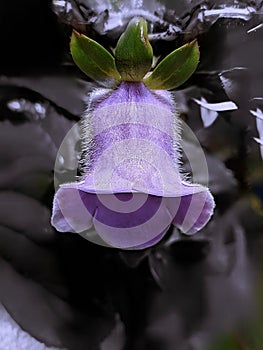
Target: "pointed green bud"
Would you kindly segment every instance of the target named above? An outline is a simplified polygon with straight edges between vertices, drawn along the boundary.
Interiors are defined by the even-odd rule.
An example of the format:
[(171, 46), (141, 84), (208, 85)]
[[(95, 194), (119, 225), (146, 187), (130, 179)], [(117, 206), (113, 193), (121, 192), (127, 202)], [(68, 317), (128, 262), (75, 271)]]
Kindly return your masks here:
[(114, 57), (102, 46), (95, 41), (89, 38), (84, 35), (79, 33), (74, 30), (72, 35), (71, 42), (71, 53), (74, 61), (79, 68), (88, 76), (94, 80), (104, 82), (108, 85), (113, 83), (117, 80), (120, 80), (120, 76), (116, 68), (115, 63)]
[(156, 90), (168, 90), (173, 89), (183, 84), (193, 74), (197, 67), (199, 60), (199, 48), (196, 39), (190, 43), (184, 45), (171, 53), (161, 61), (149, 76), (145, 79), (143, 81), (148, 88)]
[(142, 18), (133, 18), (130, 22), (127, 28), (118, 41), (115, 53), (116, 65), (117, 69), (121, 75), (121, 79), (125, 81), (141, 81), (145, 75), (150, 69), (152, 64), (153, 53), (152, 48), (149, 42), (148, 38), (147, 29), (147, 25), (146, 21)]

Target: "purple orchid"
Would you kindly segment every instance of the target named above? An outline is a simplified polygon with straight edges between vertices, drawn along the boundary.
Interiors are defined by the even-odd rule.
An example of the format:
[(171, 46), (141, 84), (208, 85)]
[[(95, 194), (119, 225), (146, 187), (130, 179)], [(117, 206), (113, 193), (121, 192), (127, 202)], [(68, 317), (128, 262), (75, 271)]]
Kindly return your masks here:
[[(119, 82), (115, 89), (98, 89), (90, 95), (88, 109), (83, 118), (84, 174), (80, 181), (61, 185), (54, 198), (52, 225), (60, 232), (76, 232), (88, 239), (99, 244), (124, 249), (144, 249), (157, 243), (163, 238), (172, 224), (188, 235), (192, 235), (204, 227), (213, 213), (214, 201), (209, 189), (201, 185), (189, 183), (180, 172), (180, 124), (172, 97), (168, 91), (152, 88), (156, 81), (160, 86), (160, 70), (162, 75), (162, 67), (157, 67), (150, 77), (141, 80), (145, 74), (143, 64), (136, 71), (133, 66), (131, 73), (121, 65), (119, 59), (117, 67), (123, 81)], [(97, 73), (88, 66), (90, 76)], [(178, 79), (186, 80), (186, 74)], [(86, 69), (81, 60), (81, 69)], [(120, 50), (120, 46), (116, 50), (116, 56)], [(114, 79), (119, 75), (114, 71)], [(170, 85), (173, 79), (168, 78)], [(87, 45), (93, 44), (90, 40)]]

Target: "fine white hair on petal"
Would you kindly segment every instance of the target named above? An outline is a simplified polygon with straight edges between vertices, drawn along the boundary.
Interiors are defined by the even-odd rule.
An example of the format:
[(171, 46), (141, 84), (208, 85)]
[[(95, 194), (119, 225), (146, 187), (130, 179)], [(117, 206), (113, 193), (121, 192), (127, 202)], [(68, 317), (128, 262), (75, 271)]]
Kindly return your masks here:
[(82, 117), (81, 122), (81, 151), (82, 149), (80, 161), (79, 163), (81, 168), (80, 169), (82, 175), (87, 173), (89, 170), (92, 163), (92, 159), (94, 158), (95, 146), (92, 130), (93, 130), (92, 123), (91, 113), (88, 109)]
[(183, 164), (184, 164), (182, 155), (183, 151), (182, 144), (182, 136), (183, 124), (178, 111), (177, 104), (175, 100), (175, 96), (173, 93), (169, 92), (170, 97), (173, 102), (175, 108), (173, 112), (174, 116), (173, 123), (173, 145), (174, 155), (175, 159), (174, 160), (177, 165), (182, 181), (188, 182), (191, 178), (191, 174), (182, 170), (183, 168)]
[(102, 101), (106, 98), (112, 93), (113, 89), (101, 88), (97, 88), (90, 93), (87, 97), (86, 101), (87, 105), (87, 108), (82, 117), (81, 122), (81, 148), (82, 152), (80, 162), (80, 167), (81, 175), (84, 175), (89, 171), (95, 156), (95, 152), (96, 148), (94, 143), (92, 119), (91, 115), (93, 110), (93, 104), (98, 103)]
[[(173, 103), (174, 108), (173, 112), (174, 116), (173, 123), (173, 145), (174, 155), (175, 159), (174, 160), (177, 165), (178, 165), (179, 171), (181, 174), (182, 160), (182, 148), (181, 144), (182, 136), (182, 124), (180, 118), (179, 120), (179, 115), (176, 104), (175, 97), (171, 92), (166, 91), (168, 97)], [(162, 90), (160, 90), (160, 93), (162, 93)]]
[(94, 90), (89, 94), (88, 95), (86, 100), (85, 101), (87, 104), (89, 109), (91, 103), (98, 102), (102, 100), (106, 97), (111, 93), (113, 89), (107, 88), (97, 88)]
[[(94, 106), (99, 104), (109, 97), (115, 89), (98, 88), (88, 95), (87, 100), (87, 108), (81, 119), (81, 145), (82, 153), (80, 163), (82, 176), (80, 178), (86, 175), (90, 171), (93, 161), (96, 156), (96, 146), (94, 140), (94, 119), (93, 121)], [(173, 115), (173, 124), (172, 128), (173, 148), (174, 153), (173, 155), (174, 161), (180, 168), (181, 160), (181, 154), (182, 152), (180, 144), (181, 138), (181, 123), (176, 109), (176, 105), (172, 93), (166, 91), (164, 95), (163, 90), (154, 90), (152, 93), (154, 97), (163, 101), (167, 101), (167, 104), (171, 104), (171, 112)], [(158, 113), (150, 104), (147, 110), (143, 102), (140, 109), (139, 107), (136, 113), (142, 113), (144, 110), (144, 114)], [(111, 108), (111, 113), (125, 113), (124, 104), (116, 105)], [(106, 124), (102, 127), (106, 127), (107, 121), (108, 118), (104, 118)], [(101, 111), (100, 115), (102, 116), (106, 112)]]

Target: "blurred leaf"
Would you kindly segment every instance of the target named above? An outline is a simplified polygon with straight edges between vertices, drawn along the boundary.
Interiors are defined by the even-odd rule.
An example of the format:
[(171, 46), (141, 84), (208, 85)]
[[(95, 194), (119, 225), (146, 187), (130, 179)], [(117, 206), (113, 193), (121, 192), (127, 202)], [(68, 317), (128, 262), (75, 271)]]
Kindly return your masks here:
[(96, 81), (104, 82), (108, 85), (114, 83), (120, 79), (119, 73), (116, 69), (114, 58), (106, 49), (95, 41), (73, 30), (71, 41), (71, 53), (74, 61), (79, 68), (88, 76)]
[(64, 346), (69, 349), (89, 349), (93, 350), (98, 349), (98, 345), (110, 332), (114, 328), (116, 321), (113, 314), (103, 311), (90, 299), (86, 300), (84, 307), (78, 308), (73, 304), (58, 297), (42, 286), (35, 281), (20, 274), (7, 262), (0, 257), (0, 276), (1, 280), (0, 299), (7, 310), (21, 327), (35, 338), (47, 345), (58, 346)]
[(166, 90), (173, 89), (181, 85), (193, 74), (197, 67), (199, 60), (199, 51), (198, 44), (196, 40), (195, 40), (190, 43), (184, 45), (171, 53), (161, 61), (153, 71), (148, 78), (144, 79), (144, 83), (151, 89), (162, 89)]
[[(227, 214), (221, 217), (216, 215), (212, 222), (196, 236), (187, 239), (172, 242), (152, 251), (149, 258), (149, 264), (153, 277), (162, 289), (156, 293), (156, 299), (152, 300), (150, 321), (153, 328), (153, 337), (157, 332), (156, 326), (158, 322), (159, 337), (169, 346), (159, 347), (163, 349), (207, 349), (207, 345), (224, 330), (229, 330), (242, 319), (246, 319), (251, 310), (252, 271), (247, 254), (247, 247), (243, 229), (235, 212), (236, 207), (231, 209)], [(219, 347), (215, 350), (241, 350), (233, 348), (226, 349)], [(172, 322), (171, 316), (175, 317)]]
[(124, 263), (131, 268), (135, 268), (140, 265), (141, 262), (148, 256), (150, 252), (149, 250), (138, 251), (134, 250), (136, 251), (120, 251), (120, 256)]
[[(0, 143), (0, 159), (3, 168), (0, 175), (0, 189), (6, 189), (18, 191), (31, 196), (36, 199), (42, 200), (52, 187), (54, 163), (56, 158), (58, 148), (65, 135), (72, 125), (72, 121), (70, 121), (62, 115), (55, 112), (55, 110), (49, 106), (47, 109), (47, 113), (42, 119), (38, 120), (33, 119), (32, 124), (28, 121), (15, 125), (7, 121), (0, 123), (0, 134), (1, 138)], [(23, 121), (23, 113), (21, 113), (21, 120)], [(10, 115), (17, 115), (14, 112)]]
[[(23, 330), (11, 317), (11, 316), (3, 306), (4, 305), (0, 304), (0, 331), (1, 347), (4, 349), (10, 349), (11, 346), (13, 350), (17, 349), (21, 349), (21, 344), (25, 345), (27, 350), (67, 350), (60, 347), (47, 347), (41, 342), (34, 338), (28, 333)], [(23, 341), (20, 340), (23, 339)]]
[[(37, 240), (33, 241), (31, 237), (22, 233), (15, 227), (7, 228), (9, 227), (3, 225), (6, 223), (1, 222), (0, 227), (1, 231), (0, 240), (0, 255), (7, 261), (11, 263), (16, 270), (39, 283), (49, 289), (57, 295), (67, 298), (69, 297), (69, 292), (64, 277), (61, 272), (59, 257), (55, 252), (54, 246), (52, 247), (51, 241), (46, 247), (44, 241)], [(15, 243), (16, 249), (14, 249), (14, 241)], [(53, 238), (53, 244), (55, 241)]]
[(243, 88), (243, 84), (248, 84), (248, 70), (246, 67), (238, 66), (230, 69), (224, 70), (219, 73), (218, 76), (225, 91), (230, 100), (236, 101), (238, 105), (242, 105), (242, 98), (247, 97), (245, 93)]
[(261, 272), (259, 286), (257, 293), (255, 293), (256, 300), (254, 313), (252, 319), (242, 325), (242, 332), (239, 333), (240, 342), (246, 344), (245, 350), (261, 350), (263, 342), (263, 290), (262, 269), (261, 265)]
[(2, 96), (8, 93), (8, 87), (10, 87), (9, 93), (12, 98), (16, 97), (16, 90), (18, 90), (19, 95), (23, 95), (26, 100), (28, 96), (34, 97), (38, 95), (43, 98), (43, 97), (61, 110), (61, 111), (67, 118), (70, 113), (71, 120), (75, 116), (80, 116), (83, 111), (84, 106), (83, 101), (87, 93), (94, 89), (94, 83), (86, 82), (86, 81), (74, 78), (68, 74), (58, 74), (56, 75), (46, 75), (38, 77), (32, 76), (12, 77), (0, 76), (1, 97)]
[(41, 244), (55, 238), (55, 233), (50, 223), (50, 210), (43, 205), (38, 201), (23, 194), (11, 191), (0, 191), (0, 225), (7, 227), (22, 234), (25, 234), (29, 239)]
[[(9, 164), (13, 161), (17, 161), (19, 157), (24, 157), (28, 156), (40, 158), (45, 158), (49, 161), (44, 162), (47, 164), (49, 163), (49, 169), (52, 169), (52, 162), (56, 156), (57, 148), (54, 143), (54, 140), (50, 138), (47, 132), (42, 128), (40, 123), (25, 123), (21, 125), (17, 126), (13, 126), (10, 122), (1, 122), (0, 135), (0, 158), (2, 162), (8, 162)], [(41, 168), (45, 167), (43, 162), (43, 164)]]
[(216, 341), (215, 345), (209, 347), (209, 350), (251, 350), (246, 347), (244, 347), (240, 344), (238, 344), (236, 340), (232, 336), (228, 335), (226, 336), (223, 337), (223, 338)]
[(116, 321), (116, 326), (112, 331), (107, 338), (104, 339), (100, 346), (100, 350), (121, 350), (124, 348), (125, 338), (125, 329), (124, 325), (121, 321), (119, 317), (118, 317)]
[(152, 63), (153, 53), (152, 48), (148, 39), (147, 29), (147, 25), (146, 21), (142, 18), (135, 18), (131, 20), (127, 28), (118, 41), (115, 53), (116, 63), (117, 68), (123, 80), (128, 81), (141, 81), (145, 74), (150, 70)]
[(1, 264), (0, 270), (1, 282), (1, 287), (0, 296), (3, 304), (19, 325), (21, 325), (25, 331), (30, 331), (31, 335), (41, 341), (54, 346), (62, 346), (62, 344), (58, 332), (55, 330), (60, 328), (67, 318), (69, 321), (69, 312), (68, 307), (65, 302), (50, 293), (44, 288), (35, 282), (20, 275), (6, 262), (0, 258)]
[[(199, 145), (192, 139), (188, 133), (187, 129), (183, 128), (182, 146), (184, 153), (183, 159), (184, 163), (184, 171), (191, 174), (194, 182), (203, 184), (204, 185), (208, 185), (213, 194), (221, 194), (227, 192), (235, 192), (237, 186), (237, 182), (234, 176), (232, 171), (226, 167), (223, 161), (222, 161), (214, 155), (207, 152), (201, 149)], [(201, 161), (203, 156), (205, 160)]]

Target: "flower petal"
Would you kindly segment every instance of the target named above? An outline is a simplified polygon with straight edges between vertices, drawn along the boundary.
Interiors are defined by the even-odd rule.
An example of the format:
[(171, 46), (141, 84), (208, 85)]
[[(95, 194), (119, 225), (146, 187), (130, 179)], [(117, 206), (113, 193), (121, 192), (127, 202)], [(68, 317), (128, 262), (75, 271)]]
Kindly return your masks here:
[[(127, 212), (117, 212), (117, 210), (111, 210), (101, 203), (94, 216), (94, 227), (102, 239), (111, 246), (124, 249), (133, 249), (131, 248), (142, 249), (153, 244), (161, 239), (169, 227), (172, 222), (173, 217), (168, 208), (168, 202), (166, 198), (149, 195), (142, 193), (134, 193), (132, 199), (130, 200), (131, 204), (127, 201), (122, 204), (126, 208)], [(138, 202), (139, 210), (129, 211), (129, 209), (133, 204)], [(107, 195), (109, 203), (114, 195)], [(142, 199), (144, 199), (144, 204), (140, 204)]]
[(183, 181), (179, 164), (180, 152), (179, 141), (180, 125), (174, 112), (174, 106), (170, 94), (166, 92), (152, 92), (141, 83), (126, 83), (121, 84), (116, 90), (103, 94), (91, 101), (88, 112), (83, 123), (83, 131), (85, 151), (83, 160), (84, 166), (82, 180), (74, 183), (63, 184), (55, 196), (52, 223), (59, 231), (66, 231), (77, 232), (87, 239), (99, 244), (124, 249), (143, 249), (158, 242), (168, 230), (172, 223), (177, 226), (186, 234), (193, 234), (204, 226), (212, 215), (214, 204), (211, 194), (206, 187), (189, 183)]
[(194, 101), (201, 106), (212, 111), (221, 112), (233, 110), (237, 110), (238, 108), (236, 104), (234, 102), (230, 101), (226, 101), (218, 103), (209, 103), (203, 98), (200, 100), (193, 98)]
[[(208, 127), (212, 125), (217, 118), (218, 116), (218, 112), (216, 111), (211, 110), (203, 107), (204, 106), (200, 106), (201, 119), (202, 119), (204, 126), (204, 127)], [(201, 98), (201, 102), (207, 103), (207, 102), (202, 96)]]
[[(118, 194), (92, 193), (88, 193), (86, 189), (82, 191), (83, 183), (79, 183), (78, 189), (74, 184), (67, 184), (62, 186), (55, 196), (52, 223), (60, 232), (77, 232), (86, 238), (101, 244), (123, 249), (143, 249), (158, 242), (164, 236), (171, 224), (174, 216), (168, 208), (169, 199), (142, 193), (122, 193)], [(94, 232), (98, 234), (100, 239), (95, 237)]]
[(213, 197), (208, 189), (204, 187), (199, 185), (194, 186), (204, 190), (190, 194), (189, 193), (189, 184), (183, 183), (185, 190), (186, 195), (181, 197), (180, 206), (174, 218), (173, 223), (178, 228), (184, 233), (188, 235), (192, 235), (204, 227), (210, 219), (213, 213), (215, 205)]
[(250, 110), (250, 113), (254, 116), (256, 117), (256, 122), (258, 133), (260, 137), (261, 140), (263, 137), (263, 114), (262, 109), (261, 111), (258, 107), (256, 111)]
[(54, 198), (53, 208), (53, 212), (51, 220), (52, 225), (60, 232), (75, 232), (79, 233), (92, 227), (92, 216), (90, 212), (95, 211), (95, 203), (91, 201), (89, 210), (84, 206), (79, 192), (77, 184), (68, 184), (70, 185), (65, 185), (59, 189)]
[(169, 228), (168, 226), (167, 229), (166, 229), (158, 235), (152, 239), (148, 241), (143, 244), (129, 248), (130, 250), (134, 249), (139, 250), (145, 249), (152, 246), (156, 244), (164, 237), (167, 232)]

